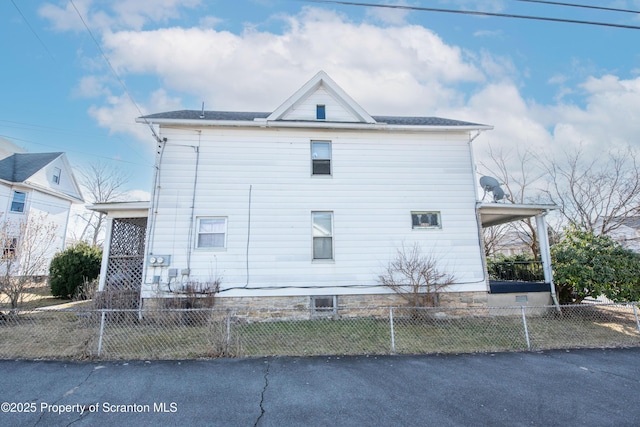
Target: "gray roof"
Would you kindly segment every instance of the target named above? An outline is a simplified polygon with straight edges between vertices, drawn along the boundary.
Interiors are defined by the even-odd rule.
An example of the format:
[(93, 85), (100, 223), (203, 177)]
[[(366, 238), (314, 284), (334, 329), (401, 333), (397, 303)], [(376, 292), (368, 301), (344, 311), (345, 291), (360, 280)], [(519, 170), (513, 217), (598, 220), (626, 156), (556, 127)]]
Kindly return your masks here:
[[(372, 116), (374, 120), (379, 123), (385, 123), (391, 125), (420, 126), (485, 126), (480, 124), (449, 119), (434, 117), (414, 117), (392, 116)], [(272, 113), (262, 112), (237, 112), (215, 111), (204, 111), (204, 120), (239, 121), (252, 121), (255, 119), (265, 119)], [(151, 121), (155, 119), (190, 120), (201, 120), (202, 110), (182, 110), (159, 113), (143, 116), (139, 119), (145, 119)]]
[(62, 152), (56, 152), (54, 153), (17, 153), (0, 160), (0, 179), (11, 182), (18, 183), (23, 182), (33, 175), (48, 164), (63, 154)]

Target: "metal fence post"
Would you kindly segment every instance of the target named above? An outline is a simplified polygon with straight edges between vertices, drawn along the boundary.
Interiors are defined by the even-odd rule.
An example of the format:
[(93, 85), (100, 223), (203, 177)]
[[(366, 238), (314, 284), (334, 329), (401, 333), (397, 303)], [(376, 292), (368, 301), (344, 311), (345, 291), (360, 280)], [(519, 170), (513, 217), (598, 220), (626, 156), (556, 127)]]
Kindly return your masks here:
[(638, 331), (640, 332), (640, 323), (637, 310), (637, 306), (638, 305), (634, 304), (633, 305), (634, 314)]
[(391, 307), (390, 306), (389, 311), (390, 326), (391, 342), (391, 352), (395, 354), (395, 341), (393, 313), (393, 308)]
[(231, 312), (227, 310), (226, 325), (226, 345), (227, 349), (229, 348), (231, 340)]
[(105, 311), (103, 308), (101, 311), (101, 321), (100, 328), (98, 345), (98, 349), (97, 353), (98, 357), (101, 356), (103, 339), (104, 330), (105, 318)]
[(529, 335), (526, 317), (525, 312), (525, 307), (521, 306), (522, 317), (525, 335), (528, 350), (531, 350), (530, 340)]

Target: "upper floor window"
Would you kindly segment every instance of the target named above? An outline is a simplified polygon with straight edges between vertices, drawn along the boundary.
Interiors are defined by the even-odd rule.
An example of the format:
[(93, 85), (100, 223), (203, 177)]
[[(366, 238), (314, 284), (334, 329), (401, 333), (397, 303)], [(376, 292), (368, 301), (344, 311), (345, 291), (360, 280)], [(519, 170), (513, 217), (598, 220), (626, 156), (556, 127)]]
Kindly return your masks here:
[(326, 118), (326, 109), (325, 105), (319, 104), (317, 105), (316, 106), (316, 119), (319, 120), (325, 120)]
[(55, 166), (52, 180), (54, 184), (60, 184), (61, 173), (61, 169), (56, 167)]
[(332, 212), (312, 212), (312, 225), (313, 247), (313, 260), (333, 260), (333, 234), (332, 230), (333, 214)]
[(441, 219), (440, 212), (434, 211), (422, 211), (420, 212), (411, 212), (412, 224), (412, 229), (428, 229), (441, 228)]
[(13, 197), (10, 209), (11, 212), (22, 213), (23, 213), (25, 209), (26, 199), (26, 193), (17, 191), (13, 191)]
[(197, 219), (197, 235), (196, 248), (205, 248), (209, 249), (214, 248), (226, 248), (227, 219), (223, 217), (201, 217)]
[(312, 175), (331, 175), (331, 142), (325, 141), (312, 141), (311, 144), (312, 170)]

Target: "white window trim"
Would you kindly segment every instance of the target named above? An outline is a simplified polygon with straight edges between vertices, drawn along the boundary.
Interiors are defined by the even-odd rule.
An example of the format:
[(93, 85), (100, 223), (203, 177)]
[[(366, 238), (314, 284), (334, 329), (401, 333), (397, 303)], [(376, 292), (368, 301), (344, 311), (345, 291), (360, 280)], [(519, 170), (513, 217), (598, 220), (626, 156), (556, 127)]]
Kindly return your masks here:
[[(195, 250), (200, 251), (226, 251), (227, 246), (228, 232), (228, 218), (223, 216), (196, 216), (195, 233), (195, 238), (194, 240)], [(223, 246), (219, 247), (202, 247), (198, 246), (200, 234), (209, 234), (207, 233), (200, 233), (200, 222), (204, 219), (220, 219), (224, 220), (224, 239)]]
[[(328, 178), (332, 177), (334, 171), (333, 154), (333, 144), (331, 140), (311, 140), (309, 145), (310, 153), (310, 172), (312, 177), (319, 178)], [(313, 153), (313, 143), (325, 143), (329, 145), (329, 174), (315, 174), (313, 164), (314, 160)]]
[[(311, 211), (311, 254), (312, 262), (317, 263), (335, 263), (335, 247), (334, 224), (334, 211)], [(331, 238), (331, 258), (315, 258), (314, 243), (315, 237), (321, 237), (319, 236), (314, 236), (314, 222), (313, 220), (314, 214), (330, 214), (331, 218), (331, 231), (330, 236), (326, 236)]]
[[(11, 198), (9, 204), (9, 212), (12, 214), (16, 214), (21, 215), (26, 213), (27, 209), (28, 199), (29, 199), (27, 191), (23, 191), (13, 190)], [(22, 205), (22, 209), (21, 211), (13, 210), (12, 207), (17, 193), (22, 194), (24, 194), (24, 201)]]
[(52, 179), (53, 183), (57, 185), (60, 185), (61, 177), (61, 172), (62, 172), (61, 168), (57, 167), (54, 167), (54, 171)]

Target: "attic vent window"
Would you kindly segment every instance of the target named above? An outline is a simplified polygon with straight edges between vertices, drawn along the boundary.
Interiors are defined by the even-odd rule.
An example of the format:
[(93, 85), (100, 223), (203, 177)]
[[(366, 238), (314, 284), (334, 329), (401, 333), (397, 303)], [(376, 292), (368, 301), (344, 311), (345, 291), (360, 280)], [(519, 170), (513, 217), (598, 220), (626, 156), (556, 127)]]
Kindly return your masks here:
[(316, 119), (319, 120), (325, 120), (326, 118), (326, 109), (325, 105), (319, 104), (317, 105), (316, 106)]
[(55, 169), (54, 167), (53, 179), (52, 179), (54, 184), (60, 184), (61, 170), (61, 169), (56, 167)]

